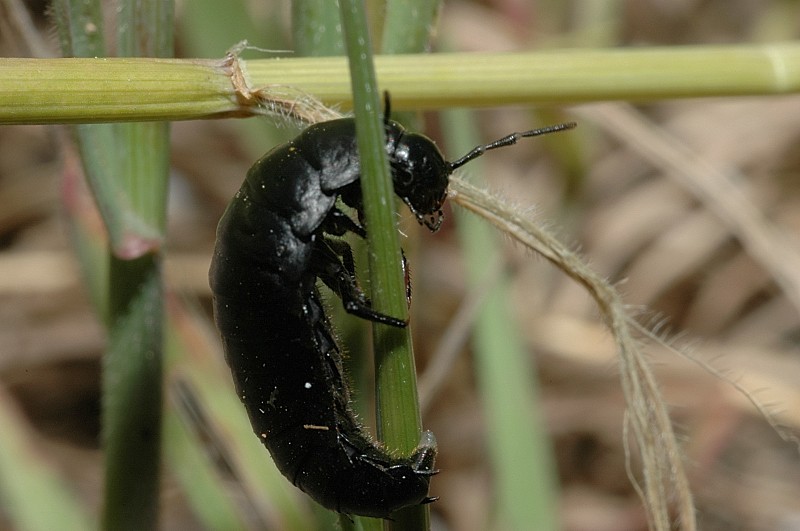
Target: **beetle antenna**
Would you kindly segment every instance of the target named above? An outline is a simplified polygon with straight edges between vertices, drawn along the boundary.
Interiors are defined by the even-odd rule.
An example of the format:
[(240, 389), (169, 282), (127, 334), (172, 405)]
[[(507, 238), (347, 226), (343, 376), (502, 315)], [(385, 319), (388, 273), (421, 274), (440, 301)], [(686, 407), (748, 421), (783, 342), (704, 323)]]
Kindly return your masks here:
[(462, 157), (448, 164), (451, 172), (469, 162), (481, 156), (487, 151), (516, 144), (521, 138), (532, 137), (572, 129), (578, 125), (574, 122), (568, 122), (521, 132), (516, 132), (488, 144), (478, 146)]

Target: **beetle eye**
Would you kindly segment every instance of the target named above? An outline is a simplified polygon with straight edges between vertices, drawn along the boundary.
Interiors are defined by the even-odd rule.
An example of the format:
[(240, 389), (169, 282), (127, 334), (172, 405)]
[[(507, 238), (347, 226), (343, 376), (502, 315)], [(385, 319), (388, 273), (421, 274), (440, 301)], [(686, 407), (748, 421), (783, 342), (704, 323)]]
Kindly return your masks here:
[(405, 186), (410, 186), (414, 181), (414, 176), (413, 172), (404, 169), (400, 171), (399, 170), (398, 175), (400, 183)]

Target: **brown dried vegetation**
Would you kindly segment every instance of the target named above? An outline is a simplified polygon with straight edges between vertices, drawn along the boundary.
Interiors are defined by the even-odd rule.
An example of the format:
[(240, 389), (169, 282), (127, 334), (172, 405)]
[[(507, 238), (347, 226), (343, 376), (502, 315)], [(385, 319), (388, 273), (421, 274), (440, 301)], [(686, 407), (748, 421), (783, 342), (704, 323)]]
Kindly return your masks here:
[[(768, 405), (776, 420), (795, 433), (800, 430), (800, 306), (787, 287), (800, 285), (800, 268), (781, 243), (797, 249), (800, 230), (800, 103), (796, 97), (660, 102), (634, 109), (617, 105), (587, 106), (578, 112), (584, 170), (570, 170), (541, 144), (488, 157), (489, 186), (520, 205), (536, 205), (539, 220), (551, 219), (566, 242), (575, 242), (599, 273), (618, 284), (627, 302), (664, 318), (670, 329), (692, 344), (691, 355), (710, 364)], [(98, 504), (101, 458), (98, 448), (99, 366), (104, 344), (102, 329), (93, 317), (62, 222), (59, 190), (64, 136), (45, 126), (0, 127), (0, 399), (22, 411), (38, 451), (70, 478), (89, 506)], [(507, 257), (514, 269), (514, 306), (538, 370), (546, 418), (559, 469), (564, 529), (644, 529), (647, 519), (626, 474), (622, 440), (624, 404), (612, 345), (588, 296), (548, 264), (509, 244)], [(682, 442), (702, 529), (792, 529), (800, 524), (800, 462), (797, 445), (785, 441), (734, 386), (667, 350), (656, 346), (649, 351)], [(175, 123), (172, 156), (175, 179), (171, 201), (167, 277), (170, 288), (208, 306), (207, 270), (217, 218), (251, 162), (228, 122)], [(481, 417), (468, 354), (456, 360), (445, 386), (426, 416), (426, 427), (436, 432), (441, 451), (435, 494), (442, 497), (436, 506), (452, 529), (478, 529), (490, 510), (489, 474)], [(778, 16), (782, 2), (629, 0), (614, 20), (614, 45), (740, 42), (797, 37), (798, 8), (792, 8), (792, 22)], [(589, 27), (575, 1), (571, 20), (549, 19), (534, 2), (500, 0), (492, 2), (447, 2), (439, 34), (463, 49), (498, 50), (518, 49), (565, 37), (566, 28)], [(465, 292), (459, 255), (446, 229), (434, 238), (425, 236), (413, 258), (415, 341), (422, 371)], [(528, 126), (531, 114), (500, 111), (481, 114), (487, 140)], [(724, 187), (715, 187), (709, 167), (737, 185), (737, 192), (757, 210), (755, 221), (740, 210), (724, 210)], [(671, 146), (657, 142), (663, 132), (697, 158), (682, 161), (698, 171), (690, 177), (659, 159)], [(636, 147), (618, 131), (629, 117), (658, 134), (645, 150)], [(166, 489), (167, 525), (191, 525), (191, 517)], [(0, 37), (0, 55), (21, 55), (15, 43)], [(685, 184), (687, 179), (711, 179), (705, 195)], [(769, 236), (755, 245), (749, 237), (762, 230)]]

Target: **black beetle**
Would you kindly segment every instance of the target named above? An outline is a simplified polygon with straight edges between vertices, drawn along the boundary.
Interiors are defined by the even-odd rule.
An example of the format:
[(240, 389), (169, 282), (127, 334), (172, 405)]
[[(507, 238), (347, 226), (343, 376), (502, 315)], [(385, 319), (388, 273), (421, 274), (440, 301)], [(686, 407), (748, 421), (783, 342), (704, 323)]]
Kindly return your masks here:
[[(360, 426), (350, 404), (350, 394), (342, 365), (342, 356), (320, 299), (316, 283), (318, 278), (342, 299), (346, 311), (362, 318), (399, 327), (407, 325), (403, 320), (375, 312), (356, 282), (351, 248), (338, 237), (350, 232), (365, 238), (366, 230), (361, 224), (362, 208), (359, 159), (353, 118), (345, 118), (312, 125), (290, 142), (276, 147), (255, 163), (219, 223), (210, 276), (215, 318), (237, 391), (246, 408), (254, 430), (267, 447), (280, 472), (324, 507), (343, 513), (385, 518), (400, 508), (434, 501), (427, 495), (436, 452), (435, 438), (426, 431), (412, 456), (398, 458), (376, 443)], [(390, 162), (395, 193), (407, 204), (420, 223), (435, 231), (441, 226), (449, 176), (453, 170), (491, 149), (513, 144), (520, 138), (570, 128), (574, 123), (514, 134), (475, 149), (454, 162), (447, 162), (431, 139), (408, 131), (389, 118), (388, 95), (384, 118), (387, 154)], [(356, 222), (336, 206), (337, 197), (359, 214)]]

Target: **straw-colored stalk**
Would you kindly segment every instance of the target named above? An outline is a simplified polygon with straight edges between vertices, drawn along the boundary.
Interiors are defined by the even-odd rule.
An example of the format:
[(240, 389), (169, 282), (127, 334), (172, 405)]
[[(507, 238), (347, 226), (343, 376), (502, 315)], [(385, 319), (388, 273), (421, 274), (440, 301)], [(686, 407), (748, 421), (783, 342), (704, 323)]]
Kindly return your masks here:
[[(796, 93), (800, 88), (800, 43), (775, 43), (758, 45), (704, 46), (602, 50), (586, 49), (501, 54), (475, 53), (381, 56), (374, 58), (380, 88), (391, 91), (394, 110), (451, 107), (475, 107), (506, 104), (562, 104), (607, 100), (641, 101), (690, 97)], [(180, 120), (271, 112), (293, 115), (305, 121), (319, 121), (313, 113), (311, 95), (329, 104), (351, 105), (350, 82), (345, 57), (331, 57), (243, 60), (234, 52), (223, 59), (88, 58), (84, 59), (0, 59), (0, 124), (31, 123), (77, 123), (115, 121)]]

